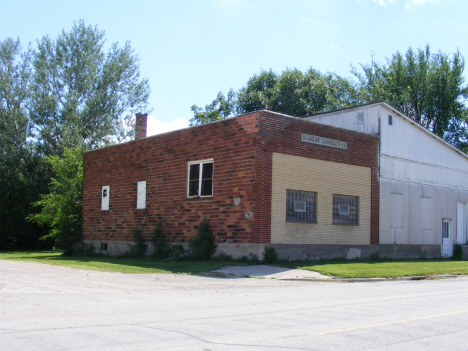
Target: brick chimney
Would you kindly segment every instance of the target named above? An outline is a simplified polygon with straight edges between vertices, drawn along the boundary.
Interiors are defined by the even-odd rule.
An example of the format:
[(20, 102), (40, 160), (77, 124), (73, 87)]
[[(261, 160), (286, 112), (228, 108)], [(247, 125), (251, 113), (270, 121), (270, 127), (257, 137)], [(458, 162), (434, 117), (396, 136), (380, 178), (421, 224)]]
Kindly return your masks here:
[(137, 113), (136, 115), (135, 134), (135, 140), (139, 139), (144, 138), (147, 136), (147, 118), (148, 114)]

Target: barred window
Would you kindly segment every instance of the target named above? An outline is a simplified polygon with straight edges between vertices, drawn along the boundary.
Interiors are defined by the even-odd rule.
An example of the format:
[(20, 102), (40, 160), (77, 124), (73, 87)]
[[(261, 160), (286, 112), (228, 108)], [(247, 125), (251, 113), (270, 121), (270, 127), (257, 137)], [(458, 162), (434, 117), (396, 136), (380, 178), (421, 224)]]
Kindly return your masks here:
[(333, 194), (333, 224), (352, 225), (358, 225), (358, 196), (339, 195)]
[(316, 223), (316, 193), (314, 192), (299, 191), (293, 190), (287, 190), (286, 209), (286, 222), (303, 222)]

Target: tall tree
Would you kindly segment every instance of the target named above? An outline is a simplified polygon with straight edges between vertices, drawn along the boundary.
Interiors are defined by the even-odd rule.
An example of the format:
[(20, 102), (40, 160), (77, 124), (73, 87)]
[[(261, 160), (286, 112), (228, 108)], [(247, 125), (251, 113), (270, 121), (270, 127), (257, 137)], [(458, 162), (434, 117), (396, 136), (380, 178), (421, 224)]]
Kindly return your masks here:
[(240, 89), (238, 96), (238, 109), (240, 113), (245, 113), (261, 109), (266, 109), (294, 116), (303, 116), (325, 111), (352, 104), (353, 100), (344, 99), (343, 94), (348, 98), (355, 95), (354, 87), (344, 79), (332, 73), (323, 74), (312, 68), (304, 73), (296, 69), (288, 69), (278, 75), (271, 71), (262, 71), (259, 75), (255, 75), (249, 79), (247, 86)]
[(54, 42), (47, 36), (38, 41), (38, 49), (33, 60), (34, 70), (32, 105), (31, 111), (40, 150), (45, 154), (53, 172), (53, 177), (49, 185), (50, 194), (41, 195), (41, 200), (34, 204), (42, 209), (39, 213), (29, 217), (32, 221), (50, 227), (50, 233), (43, 238), (53, 238), (57, 246), (70, 253), (73, 245), (81, 236), (82, 166), (81, 151), (128, 139), (134, 132), (132, 116), (137, 112), (145, 111), (150, 90), (148, 80), (140, 78), (138, 58), (127, 41), (123, 47), (113, 43), (108, 52), (104, 52), (104, 32), (80, 22), (74, 24), (70, 32), (63, 32)]
[(237, 93), (230, 91), (227, 100), (221, 92), (215, 100), (204, 109), (192, 105), (194, 116), (191, 120), (192, 125), (204, 123), (229, 117), (235, 114), (242, 114), (262, 109), (266, 109), (295, 116), (302, 116), (325, 111), (352, 106), (357, 103), (358, 96), (354, 84), (346, 79), (331, 73), (323, 74), (312, 68), (305, 72), (294, 69), (288, 69), (278, 75), (272, 71), (262, 71), (257, 75), (253, 75), (248, 81), (246, 86), (241, 88)]
[(429, 45), (424, 49), (412, 50), (410, 47), (404, 55), (397, 51), (384, 65), (372, 61), (369, 65), (361, 65), (361, 70), (353, 68), (352, 72), (354, 79), (343, 78), (333, 73), (322, 74), (312, 68), (305, 72), (290, 68), (279, 74), (271, 71), (263, 71), (249, 79), (246, 85), (235, 93), (231, 90), (227, 100), (220, 92), (217, 98), (203, 109), (192, 105), (194, 116), (191, 121), (192, 125), (211, 121), (262, 109), (267, 109), (295, 116), (303, 116), (384, 100), (428, 129), (463, 151), (468, 152), (468, 110), (467, 106), (468, 88), (464, 83), (464, 58), (458, 51), (451, 56), (439, 52), (431, 55)]
[(468, 110), (466, 104), (468, 96), (468, 89), (464, 82), (463, 74), (464, 68), (464, 59), (458, 51), (450, 57), (440, 52), (431, 55), (429, 45), (425, 48), (415, 51), (409, 48), (405, 55), (398, 52), (387, 61), (387, 65), (382, 65), (373, 62), (368, 65), (361, 65), (363, 72), (353, 71), (359, 82), (359, 97), (364, 102), (371, 102), (384, 100), (414, 120), (460, 149), (468, 152), (468, 133), (467, 124)]
[[(19, 248), (37, 248), (42, 244), (38, 239), (45, 236), (47, 230), (52, 229), (48, 237), (56, 239), (57, 243), (67, 243), (66, 237), (75, 239), (79, 236), (77, 227), (69, 223), (75, 229), (67, 231), (64, 218), (79, 218), (81, 192), (76, 192), (73, 207), (66, 196), (53, 196), (57, 191), (57, 183), (51, 182), (48, 190), (52, 168), (61, 160), (64, 150), (90, 149), (130, 138), (134, 132), (132, 116), (137, 112), (146, 111), (149, 92), (148, 80), (140, 78), (139, 60), (128, 42), (121, 46), (115, 43), (105, 52), (105, 33), (80, 21), (75, 23), (69, 32), (63, 31), (54, 42), (47, 36), (39, 40), (36, 52), (29, 48), (23, 52), (18, 40), (8, 39), (0, 43), (0, 188), (0, 249)], [(80, 172), (68, 172), (68, 181), (75, 183), (80, 182)], [(44, 205), (41, 209), (32, 206), (33, 202), (45, 204), (44, 199), (54, 199), (54, 206)], [(27, 216), (37, 219), (34, 223), (26, 221)], [(50, 194), (39, 197), (51, 190)]]
[(128, 41), (120, 48), (117, 43), (112, 44), (107, 53), (104, 52), (105, 34), (96, 27), (88, 26), (81, 20), (74, 24), (70, 32), (63, 31), (55, 42), (45, 35), (38, 43), (38, 48), (33, 61), (34, 67), (32, 117), (42, 149), (46, 154), (60, 154), (64, 147), (70, 148), (79, 147), (86, 149), (93, 148), (117, 141), (125, 140), (133, 134), (132, 117), (136, 112), (145, 111), (150, 90), (148, 80), (140, 78), (139, 61)]
[(38, 238), (44, 233), (36, 225), (26, 222), (25, 217), (36, 210), (31, 207), (32, 202), (38, 200), (39, 193), (45, 190), (46, 182), (44, 174), (47, 170), (35, 150), (30, 131), (31, 124), (29, 117), (31, 66), (32, 49), (28, 48), (24, 53), (18, 40), (9, 39), (0, 42), (0, 190), (0, 249), (27, 248), (36, 248), (40, 245)]

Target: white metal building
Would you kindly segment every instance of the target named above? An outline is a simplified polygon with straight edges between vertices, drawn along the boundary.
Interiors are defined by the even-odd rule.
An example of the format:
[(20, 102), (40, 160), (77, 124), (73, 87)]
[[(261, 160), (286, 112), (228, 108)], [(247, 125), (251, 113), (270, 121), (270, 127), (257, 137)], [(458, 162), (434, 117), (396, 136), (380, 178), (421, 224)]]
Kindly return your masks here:
[(380, 135), (380, 196), (379, 231), (380, 253), (382, 257), (422, 257), (452, 256), (454, 244), (467, 244), (468, 160), (468, 156), (439, 137), (432, 133), (385, 102), (376, 103), (310, 116), (304, 118), (313, 121), (372, 134)]

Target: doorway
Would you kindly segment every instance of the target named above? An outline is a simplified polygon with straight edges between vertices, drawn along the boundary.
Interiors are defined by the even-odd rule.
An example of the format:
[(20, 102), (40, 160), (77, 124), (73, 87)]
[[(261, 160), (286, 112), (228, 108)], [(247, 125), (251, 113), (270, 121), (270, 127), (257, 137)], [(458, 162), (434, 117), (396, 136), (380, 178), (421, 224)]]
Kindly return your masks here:
[(442, 257), (449, 258), (447, 257), (452, 257), (453, 253), (452, 240), (452, 220), (450, 219), (443, 219), (442, 226)]

